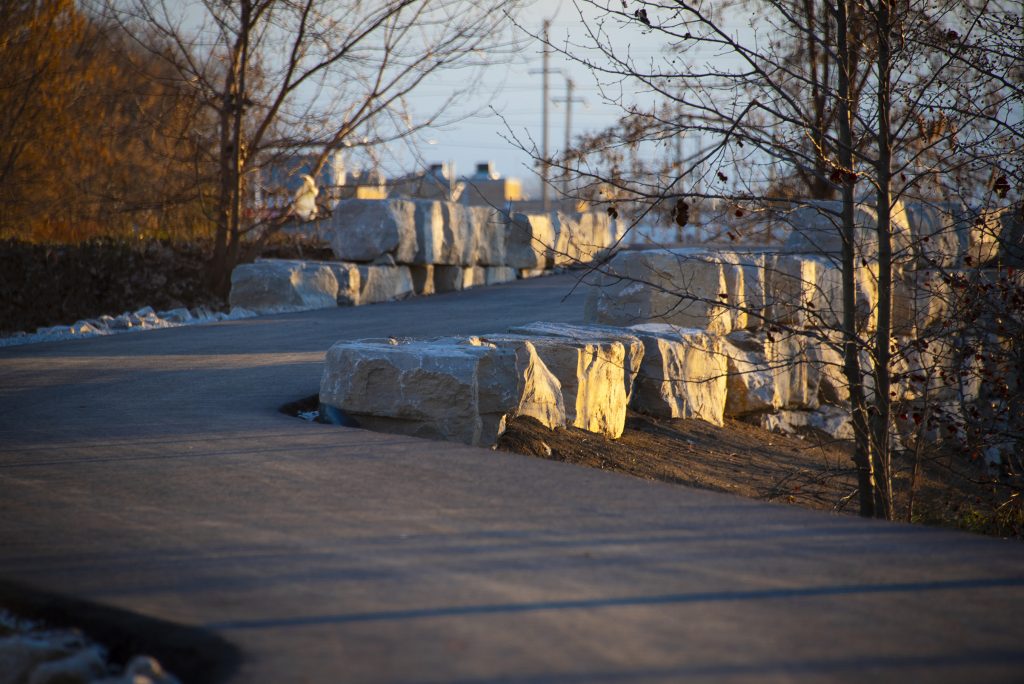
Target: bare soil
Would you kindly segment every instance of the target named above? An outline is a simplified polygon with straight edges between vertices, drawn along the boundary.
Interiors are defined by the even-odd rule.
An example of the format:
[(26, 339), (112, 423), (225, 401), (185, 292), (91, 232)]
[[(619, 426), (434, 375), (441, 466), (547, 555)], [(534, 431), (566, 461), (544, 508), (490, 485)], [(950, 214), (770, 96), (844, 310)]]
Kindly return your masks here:
[[(516, 418), (498, 441), (497, 449), (625, 473), (633, 476), (844, 514), (858, 514), (857, 479), (850, 447), (812, 429), (797, 437), (773, 433), (738, 420), (727, 419), (724, 428), (695, 420), (667, 420), (631, 413), (621, 439), (613, 440), (575, 428), (550, 430), (530, 418)], [(1020, 474), (990, 472), (988, 468), (950, 452), (934, 452), (917, 464), (897, 462), (894, 481), (897, 516), (913, 522), (958, 528), (996, 536), (1024, 539), (1024, 508), (1020, 494), (1024, 479)]]

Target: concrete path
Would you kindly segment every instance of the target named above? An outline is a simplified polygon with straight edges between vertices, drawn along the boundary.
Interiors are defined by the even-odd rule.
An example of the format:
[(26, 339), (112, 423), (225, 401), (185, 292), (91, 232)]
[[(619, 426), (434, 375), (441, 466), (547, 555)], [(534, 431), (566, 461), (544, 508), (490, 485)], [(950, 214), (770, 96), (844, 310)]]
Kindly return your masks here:
[(0, 350), (0, 577), (182, 624), (205, 627), (238, 645), (244, 656), (236, 682), (740, 682), (839, 681), (1024, 682), (1024, 545), (963, 534), (833, 516), (470, 447), (305, 423), (277, 412), (278, 405), (316, 392), (324, 351), (337, 338), (486, 332), (537, 319), (579, 321), (581, 298), (560, 302), (573, 280), (555, 277), (398, 303), (246, 320), (222, 324)]

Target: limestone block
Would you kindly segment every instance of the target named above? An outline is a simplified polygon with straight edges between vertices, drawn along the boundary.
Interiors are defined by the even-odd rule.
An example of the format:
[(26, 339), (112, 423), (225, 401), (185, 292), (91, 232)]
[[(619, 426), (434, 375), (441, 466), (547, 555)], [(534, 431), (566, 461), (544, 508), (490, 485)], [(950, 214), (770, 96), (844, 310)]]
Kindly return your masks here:
[(459, 291), (464, 288), (465, 280), (465, 269), (460, 266), (437, 265), (433, 268), (435, 292), (441, 293)]
[(642, 324), (630, 328), (643, 342), (643, 360), (631, 403), (633, 409), (643, 413), (668, 418), (694, 418), (723, 427), (727, 390), (728, 361), (720, 338), (695, 329), (686, 329), (666, 324)]
[(337, 258), (344, 261), (371, 262), (389, 253), (399, 263), (413, 263), (417, 252), (417, 246), (414, 204), (410, 201), (394, 199), (376, 200), (349, 199), (340, 201), (333, 211), (329, 228), (331, 246)]
[(638, 335), (627, 329), (600, 325), (581, 325), (547, 322), (536, 322), (529, 324), (510, 328), (508, 332), (528, 336), (533, 335), (563, 338), (583, 343), (591, 342), (602, 343), (620, 343), (624, 351), (623, 381), (627, 404), (631, 398), (636, 378), (640, 370), (645, 351), (645, 345)]
[(972, 268), (994, 266), (998, 264), (1016, 267), (1024, 266), (1024, 219), (1019, 208), (1006, 207), (989, 210), (968, 212), (965, 219), (967, 239), (967, 247), (963, 262), (964, 266)]
[[(841, 224), (842, 202), (835, 200), (813, 200), (800, 203), (782, 215), (782, 221), (792, 229), (785, 244), (786, 251), (790, 253), (840, 255), (842, 250)], [(855, 204), (854, 211), (855, 243), (858, 257), (869, 261), (876, 260), (878, 251), (877, 232), (878, 215), (875, 207), (864, 204)], [(900, 262), (912, 259), (913, 255), (911, 247), (913, 240), (907, 215), (901, 202), (896, 201), (890, 211), (890, 227), (894, 260)]]
[(556, 239), (549, 261), (550, 266), (568, 266), (589, 263), (606, 252), (613, 243), (613, 231), (608, 215), (603, 212), (591, 212), (575, 213), (553, 212), (551, 216)]
[(470, 236), (466, 241), (467, 249), (464, 253), (463, 263), (490, 266), (506, 266), (506, 254), (505, 237), (507, 217), (501, 212), (489, 206), (465, 206), (467, 231)]
[(485, 267), (477, 266), (468, 266), (462, 268), (462, 289), (468, 289), (474, 287), (478, 287), (486, 285), (487, 271)]
[(520, 269), (536, 269), (548, 267), (548, 261), (556, 242), (554, 229), (549, 215), (531, 215), (516, 213), (511, 216), (506, 224), (505, 239), (505, 251), (506, 265)]
[(450, 202), (439, 202), (442, 219), (442, 243), (434, 263), (450, 265), (472, 265), (476, 263), (476, 257), (474, 245), (475, 241), (471, 235), (465, 209), (461, 204)]
[(590, 322), (624, 326), (648, 322), (668, 323), (682, 327), (704, 329), (716, 334), (726, 334), (732, 330), (733, 318), (728, 306), (729, 295), (724, 265), (717, 255), (694, 249), (623, 251), (613, 258), (602, 275), (596, 297), (585, 307), (585, 319)]
[(625, 375), (625, 347), (618, 341), (578, 340), (567, 337), (542, 337), (538, 335), (488, 334), (480, 337), (484, 341), (500, 347), (521, 344), (524, 340), (532, 342), (542, 361), (560, 382), (565, 407), (567, 424), (614, 439), (620, 437), (624, 428), (628, 402)]
[(478, 338), (449, 339), (423, 341), (369, 340), (336, 343), (329, 351), (320, 389), (320, 403), (336, 408), (364, 427), (428, 438), (453, 440), (476, 445), (493, 444), (506, 420), (517, 415), (530, 415), (549, 427), (565, 426), (565, 416), (558, 382), (543, 364), (528, 340), (502, 348), (481, 342)]
[(414, 293), (414, 286), (409, 266), (366, 265), (360, 264), (359, 269), (361, 282), (359, 304), (368, 304), (389, 301), (407, 296)]
[[(832, 257), (817, 255), (781, 254), (766, 258), (765, 283), (767, 317), (770, 323), (809, 328), (837, 328), (843, 321), (842, 270)], [(876, 329), (878, 296), (877, 291), (878, 263), (861, 263), (855, 269), (855, 303), (859, 330), (870, 331)]]
[(908, 335), (925, 330), (940, 323), (946, 316), (953, 296), (950, 285), (943, 279), (941, 271), (905, 271), (901, 277), (894, 279), (891, 318), (893, 335)]
[(338, 290), (336, 299), (338, 306), (354, 306), (360, 303), (359, 299), (361, 287), (361, 278), (358, 264), (334, 261), (321, 262), (331, 270), (338, 283)]
[(517, 273), (515, 269), (505, 266), (489, 266), (484, 267), (485, 273), (485, 281), (486, 285), (492, 285), (515, 281), (517, 278)]
[(784, 434), (799, 434), (803, 429), (810, 428), (817, 429), (835, 440), (850, 441), (854, 440), (854, 435), (851, 416), (848, 410), (835, 406), (824, 406), (812, 411), (800, 410), (781, 410), (775, 413), (760, 414), (758, 423), (763, 429)]
[(552, 274), (551, 271), (545, 268), (537, 268), (535, 269), (517, 269), (517, 279), (530, 279)]
[(906, 204), (905, 208), (912, 237), (916, 268), (921, 269), (955, 267), (966, 252), (966, 209), (960, 202), (928, 203), (915, 202)]
[(283, 260), (267, 260), (238, 266), (232, 271), (229, 301), (231, 307), (241, 307), (262, 314), (310, 310), (337, 306), (338, 282), (331, 268), (319, 263)]
[(436, 293), (435, 284), (435, 266), (431, 264), (415, 264), (409, 266), (410, 275), (412, 280), (414, 291), (416, 295), (430, 295)]
[(846, 379), (841, 345), (842, 337), (837, 333), (828, 333), (826, 339), (807, 339), (808, 390), (811, 395), (816, 397), (818, 403), (825, 405), (849, 406), (849, 385)]
[(752, 413), (772, 412), (782, 408), (814, 409), (818, 407), (818, 400), (810, 385), (805, 339), (793, 335), (770, 338), (764, 334), (755, 334), (748, 331), (738, 331), (725, 338), (725, 353), (728, 359), (728, 391), (725, 416), (739, 416)]
[(444, 226), (444, 215), (441, 202), (430, 200), (413, 200), (415, 208), (414, 213), (416, 244), (416, 252), (412, 263), (421, 264), (438, 264), (445, 263), (442, 259), (445, 235)]
[(940, 337), (927, 340), (927, 344), (920, 346), (905, 338), (898, 339), (895, 346), (901, 350), (900, 364), (896, 369), (894, 385), (900, 399), (910, 400), (975, 403), (982, 394), (982, 380), (987, 375), (983, 360), (978, 358), (983, 346), (980, 341)]

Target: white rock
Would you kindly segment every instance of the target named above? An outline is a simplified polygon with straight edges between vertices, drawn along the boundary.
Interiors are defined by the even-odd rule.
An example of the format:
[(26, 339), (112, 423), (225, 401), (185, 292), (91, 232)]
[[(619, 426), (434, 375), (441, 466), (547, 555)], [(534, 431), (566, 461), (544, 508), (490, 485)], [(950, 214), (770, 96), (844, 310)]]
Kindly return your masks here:
[[(506, 242), (505, 237), (507, 217), (501, 212), (488, 206), (467, 206), (465, 209), (468, 233), (472, 236), (467, 241), (467, 250), (464, 254), (463, 263), (472, 263), (488, 266), (501, 266), (512, 265), (506, 263)], [(475, 252), (469, 249), (475, 244)]]
[(411, 274), (408, 266), (358, 265), (360, 281), (359, 305), (389, 301), (407, 296), (414, 293), (414, 288)]
[(808, 387), (809, 395), (816, 397), (817, 403), (829, 405), (849, 406), (849, 385), (846, 379), (840, 334), (834, 333), (825, 333), (826, 339), (808, 339), (806, 349), (807, 353)]
[(622, 326), (651, 322), (669, 323), (680, 327), (704, 329), (715, 334), (726, 334), (732, 330), (733, 318), (728, 306), (729, 296), (724, 267), (720, 258), (701, 250), (678, 249), (666, 250), (624, 251), (615, 256), (603, 271), (598, 289), (584, 310), (586, 321)]
[(531, 215), (516, 213), (511, 216), (507, 222), (505, 236), (505, 265), (520, 269), (540, 269), (547, 267), (549, 256), (556, 243), (554, 228), (548, 215)]
[(338, 306), (355, 306), (360, 304), (360, 294), (362, 281), (358, 264), (336, 261), (327, 261), (325, 262), (318, 262), (331, 269), (338, 284), (338, 290), (336, 299)]
[[(781, 216), (782, 220), (790, 226), (791, 231), (785, 245), (787, 251), (805, 254), (824, 254), (838, 257), (842, 252), (841, 222), (842, 202), (837, 200), (813, 200), (802, 202)], [(854, 210), (855, 240), (858, 259), (876, 260), (878, 251), (877, 232), (878, 215), (875, 207), (864, 204), (856, 204)], [(891, 211), (890, 225), (894, 260), (898, 263), (909, 261), (913, 255), (911, 248), (913, 240), (907, 216), (901, 203), (897, 200)]]
[(417, 264), (409, 266), (409, 268), (415, 294), (421, 296), (434, 294), (436, 292), (435, 279), (435, 266), (431, 264)]
[(728, 362), (721, 339), (700, 330), (681, 328), (666, 324), (642, 324), (630, 328), (643, 342), (643, 359), (630, 406), (640, 412), (667, 418), (694, 418), (720, 426), (724, 425), (724, 414), (727, 395)]
[(738, 331), (725, 338), (725, 352), (728, 358), (728, 391), (725, 415), (732, 417), (753, 413), (770, 412), (783, 408), (817, 408), (817, 395), (812, 393), (809, 381), (805, 339), (794, 336), (777, 336), (771, 341), (766, 334), (755, 334), (748, 331)]
[(901, 277), (894, 279), (892, 285), (893, 290), (891, 320), (891, 331), (897, 335), (910, 335), (927, 329), (941, 322), (947, 314), (953, 294), (950, 287), (944, 280), (940, 271), (917, 270), (904, 272)]
[(781, 410), (775, 413), (762, 414), (758, 417), (760, 426), (764, 429), (784, 434), (798, 434), (802, 428), (814, 428), (824, 433), (833, 439), (844, 441), (852, 441), (854, 437), (852, 421), (848, 410), (835, 406), (824, 406), (814, 411), (786, 410)]
[(368, 340), (338, 343), (329, 349), (319, 397), (323, 404), (337, 408), (366, 427), (422, 437), (460, 441), (469, 444), (486, 445), (494, 442), (507, 419), (519, 415), (530, 415), (549, 427), (565, 426), (565, 414), (558, 382), (545, 367), (528, 340), (501, 348), (472, 339), (462, 341), (450, 339), (427, 341)]
[(536, 322), (529, 324), (510, 328), (508, 332), (516, 334), (564, 338), (582, 343), (594, 342), (599, 343), (618, 343), (622, 345), (624, 353), (623, 378), (623, 387), (628, 403), (632, 395), (635, 381), (640, 370), (645, 351), (645, 345), (638, 335), (628, 329), (599, 325), (581, 325), (547, 322)]
[(569, 266), (589, 263), (605, 253), (613, 243), (612, 229), (607, 214), (591, 212), (577, 213), (551, 212), (552, 227), (555, 232), (555, 243), (548, 260), (549, 265), (560, 266)]
[(442, 211), (442, 203), (438, 201), (426, 200), (414, 200), (414, 214), (416, 241), (416, 252), (412, 263), (421, 264), (433, 264), (448, 263), (441, 260), (445, 246), (444, 215)]
[(371, 262), (387, 254), (391, 254), (397, 263), (414, 263), (417, 252), (416, 228), (414, 216), (415, 208), (411, 201), (394, 199), (376, 200), (351, 199), (340, 201), (333, 211), (328, 229), (332, 248), (337, 258), (344, 261)]
[(913, 239), (913, 247), (918, 269), (956, 267), (967, 250), (967, 210), (960, 202), (928, 203), (906, 203), (907, 219)]
[(517, 273), (515, 269), (505, 266), (486, 266), (485, 269), (485, 279), (486, 285), (491, 285), (511, 282), (517, 280)]
[(27, 680), (27, 684), (88, 684), (105, 672), (106, 666), (106, 659), (103, 650), (97, 646), (90, 646), (76, 652), (61, 659), (49, 661), (36, 666)]
[(568, 337), (542, 337), (538, 335), (488, 334), (480, 337), (485, 341), (501, 347), (530, 341), (546, 366), (560, 382), (567, 423), (581, 429), (601, 434), (612, 439), (620, 437), (624, 429), (628, 402), (625, 373), (626, 353), (623, 344), (617, 341), (594, 339), (579, 340)]
[[(459, 291), (464, 290), (466, 277), (464, 267), (458, 266), (450, 266), (438, 265), (433, 268), (434, 286), (436, 292), (441, 293)], [(472, 283), (472, 274), (470, 278)]]
[[(249, 264), (238, 265), (232, 272), (229, 300), (231, 307), (240, 307), (263, 314), (337, 307), (338, 282), (331, 268), (318, 263), (283, 260), (265, 260)], [(137, 324), (133, 321), (126, 321), (127, 328)]]
[(436, 260), (432, 263), (464, 266), (475, 265), (477, 261), (475, 250), (476, 238), (471, 232), (465, 209), (461, 204), (450, 202), (441, 202), (442, 226), (442, 243)]

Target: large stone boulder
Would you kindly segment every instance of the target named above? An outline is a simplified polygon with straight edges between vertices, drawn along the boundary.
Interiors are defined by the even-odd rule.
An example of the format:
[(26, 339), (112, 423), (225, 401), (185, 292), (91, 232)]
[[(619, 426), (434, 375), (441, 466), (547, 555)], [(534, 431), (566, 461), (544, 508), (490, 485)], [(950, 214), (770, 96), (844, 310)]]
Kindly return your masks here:
[(515, 213), (509, 218), (505, 232), (505, 265), (519, 269), (538, 269), (548, 267), (548, 261), (556, 242), (556, 237), (550, 216)]
[(232, 271), (229, 301), (231, 307), (239, 307), (263, 314), (310, 310), (337, 306), (338, 281), (331, 268), (323, 264), (290, 260), (262, 260), (254, 263), (239, 265)]
[(774, 412), (783, 408), (813, 409), (818, 407), (817, 393), (810, 387), (807, 357), (807, 343), (804, 338), (793, 335), (773, 337), (763, 333), (758, 334), (747, 331), (738, 331), (726, 337), (724, 350), (728, 360), (728, 384), (725, 415), (733, 417), (756, 413)]
[(320, 262), (331, 270), (338, 282), (338, 290), (336, 299), (339, 306), (355, 306), (360, 304), (361, 280), (359, 265), (353, 263), (334, 261)]
[(601, 212), (566, 213), (556, 211), (551, 214), (552, 225), (555, 233), (555, 242), (548, 259), (548, 266), (570, 266), (589, 263), (607, 251), (614, 241), (613, 231), (608, 214)]
[(467, 231), (470, 236), (466, 244), (472, 246), (472, 251), (468, 246), (462, 263), (489, 266), (502, 266), (511, 265), (506, 263), (506, 241), (505, 237), (507, 216), (500, 211), (487, 206), (466, 206), (465, 210)]
[(667, 323), (686, 328), (700, 328), (716, 334), (727, 334), (733, 328), (733, 316), (728, 305), (730, 296), (723, 261), (719, 256), (697, 249), (625, 251), (616, 255), (602, 272), (600, 278), (591, 279), (592, 286), (584, 314), (586, 321), (619, 326), (626, 326), (651, 322)]
[(351, 199), (340, 201), (333, 210), (329, 230), (331, 245), (336, 256), (342, 261), (372, 262), (390, 254), (397, 263), (414, 263), (417, 252), (417, 242), (415, 218), (415, 206), (412, 201), (394, 199), (376, 200)]
[(358, 266), (360, 275), (360, 291), (359, 304), (368, 304), (389, 301), (412, 295), (415, 291), (412, 275), (408, 266), (400, 265), (371, 265), (361, 264)]
[(531, 416), (550, 428), (565, 426), (565, 415), (559, 383), (543, 364), (529, 340), (499, 347), (474, 338), (447, 339), (420, 341), (386, 339), (336, 343), (328, 352), (320, 390), (320, 404), (338, 410), (349, 420), (369, 429), (482, 445), (493, 444), (509, 419), (519, 415)]
[(501, 347), (531, 342), (544, 363), (560, 382), (567, 424), (614, 439), (620, 437), (624, 429), (628, 402), (625, 372), (627, 366), (625, 348), (622, 342), (596, 338), (580, 340), (569, 337), (543, 337), (535, 334), (525, 335), (497, 333), (480, 336), (482, 340)]
[(640, 324), (629, 329), (642, 340), (644, 351), (640, 370), (630, 406), (636, 411), (664, 418), (694, 418), (720, 426), (724, 425), (724, 414), (727, 395), (728, 364), (721, 338), (696, 329), (686, 329), (666, 324)]
[(534, 335), (539, 336), (564, 338), (578, 342), (617, 343), (622, 344), (624, 352), (623, 379), (625, 396), (628, 404), (631, 398), (635, 381), (640, 370), (646, 347), (638, 335), (627, 329), (600, 325), (582, 325), (548, 322), (535, 322), (530, 324), (510, 328), (508, 332), (528, 336)]
[(962, 203), (956, 202), (930, 203), (914, 202), (905, 205), (908, 222), (912, 236), (916, 267), (920, 269), (951, 268), (958, 265), (967, 248), (967, 231), (969, 224), (966, 209)]
[[(781, 220), (789, 226), (791, 230), (785, 244), (786, 251), (793, 253), (839, 256), (842, 250), (841, 220), (842, 202), (835, 200), (810, 200), (796, 204), (790, 209), (780, 214)], [(857, 258), (869, 261), (876, 260), (878, 252), (877, 229), (878, 214), (875, 207), (859, 203), (854, 206), (854, 227)], [(890, 227), (894, 261), (899, 264), (913, 260), (912, 244), (913, 240), (907, 214), (901, 202), (896, 201), (890, 211)]]
[(893, 335), (911, 335), (928, 329), (942, 322), (948, 314), (953, 295), (950, 285), (944, 280), (942, 272), (933, 270), (919, 270), (905, 272), (892, 283), (892, 298), (891, 327)]

